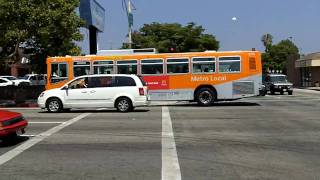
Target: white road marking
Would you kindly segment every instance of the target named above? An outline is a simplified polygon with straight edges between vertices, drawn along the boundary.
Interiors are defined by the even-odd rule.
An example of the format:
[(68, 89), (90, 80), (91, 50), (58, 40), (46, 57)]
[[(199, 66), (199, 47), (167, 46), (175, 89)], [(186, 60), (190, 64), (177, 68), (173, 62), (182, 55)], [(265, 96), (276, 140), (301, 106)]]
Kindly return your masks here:
[(49, 122), (43, 121), (39, 122), (31, 121), (30, 123), (30, 121), (27, 123), (32, 124), (62, 124), (65, 122)]
[(172, 123), (169, 110), (168, 107), (162, 107), (162, 175), (162, 180), (181, 180), (181, 174), (180, 167), (178, 159), (176, 147), (173, 130), (172, 127)]
[(25, 137), (35, 137), (39, 135), (32, 135), (22, 134), (24, 135), (20, 135), (18, 136)]
[(26, 150), (30, 148), (43, 140), (48, 137), (56, 133), (66, 127), (86, 117), (92, 113), (84, 113), (74, 118), (69, 120), (64, 123), (54, 127), (38, 135), (22, 144), (4, 154), (0, 156), (0, 166), (14, 158)]

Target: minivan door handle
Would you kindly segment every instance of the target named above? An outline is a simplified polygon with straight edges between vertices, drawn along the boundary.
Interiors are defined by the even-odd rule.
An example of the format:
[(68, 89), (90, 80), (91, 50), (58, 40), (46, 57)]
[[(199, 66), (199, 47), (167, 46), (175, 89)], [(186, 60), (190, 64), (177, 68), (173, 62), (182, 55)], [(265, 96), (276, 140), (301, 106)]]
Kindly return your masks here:
[(87, 91), (81, 91), (81, 93), (87, 93)]

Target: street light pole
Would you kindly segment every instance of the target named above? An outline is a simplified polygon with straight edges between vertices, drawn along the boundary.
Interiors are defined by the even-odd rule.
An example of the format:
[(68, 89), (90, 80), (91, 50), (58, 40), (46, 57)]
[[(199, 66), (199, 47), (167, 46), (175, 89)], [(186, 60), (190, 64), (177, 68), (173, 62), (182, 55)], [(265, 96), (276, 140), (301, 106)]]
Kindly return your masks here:
[(131, 0), (128, 0), (128, 20), (129, 28), (128, 39), (129, 49), (132, 49), (132, 32), (133, 20), (132, 9)]

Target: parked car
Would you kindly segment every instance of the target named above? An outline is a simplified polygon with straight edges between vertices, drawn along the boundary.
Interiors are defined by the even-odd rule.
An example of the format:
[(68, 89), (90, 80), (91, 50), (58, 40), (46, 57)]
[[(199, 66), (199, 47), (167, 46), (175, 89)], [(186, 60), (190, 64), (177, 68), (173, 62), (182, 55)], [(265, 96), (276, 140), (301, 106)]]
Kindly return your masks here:
[(20, 79), (19, 79), (14, 76), (0, 76), (2, 78), (4, 78), (14, 82), (14, 85), (17, 86), (30, 85), (31, 83), (31, 81), (30, 80)]
[(275, 92), (280, 92), (280, 94), (284, 94), (286, 92), (290, 95), (294, 94), (293, 93), (293, 89), (292, 88), (293, 84), (288, 81), (286, 75), (282, 74), (270, 74), (265, 77), (264, 83), (267, 93), (269, 90), (271, 94), (275, 94)]
[(67, 83), (61, 88), (48, 90), (41, 93), (38, 99), (38, 104), (41, 108), (46, 109), (50, 112), (57, 112), (68, 109), (75, 108), (91, 108), (112, 107), (117, 108), (118, 111), (123, 112), (131, 111), (138, 106), (146, 106), (149, 102), (147, 96), (147, 87), (143, 80), (135, 75), (108, 74), (104, 75), (91, 75), (81, 76)]
[(30, 81), (30, 85), (44, 85), (46, 84), (47, 76), (46, 74), (26, 74), (22, 79)]
[(267, 93), (266, 87), (263, 83), (259, 89), (259, 96), (265, 96)]
[(8, 111), (2, 110), (0, 110), (0, 140), (4, 141), (25, 133), (25, 130), (28, 124), (27, 120), (23, 117), (23, 115), (17, 112)]
[(15, 83), (14, 82), (9, 80), (5, 78), (1, 78), (0, 76), (0, 87), (9, 86), (13, 86)]

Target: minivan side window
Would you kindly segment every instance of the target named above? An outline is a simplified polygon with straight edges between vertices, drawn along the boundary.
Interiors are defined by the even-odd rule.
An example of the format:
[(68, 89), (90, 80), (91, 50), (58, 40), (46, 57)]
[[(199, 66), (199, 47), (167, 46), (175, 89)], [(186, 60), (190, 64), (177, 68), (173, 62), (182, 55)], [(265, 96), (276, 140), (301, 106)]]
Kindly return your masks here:
[(135, 80), (134, 79), (130, 77), (120, 76), (116, 76), (115, 79), (115, 86), (119, 87), (124, 86), (136, 86)]
[(87, 78), (83, 78), (77, 79), (73, 81), (68, 85), (70, 89), (78, 89), (87, 88), (88, 86), (88, 78), (86, 77)]
[(113, 76), (104, 76), (100, 77), (91, 77), (89, 78), (88, 87), (91, 88), (107, 87), (111, 87), (113, 86), (112, 77)]

